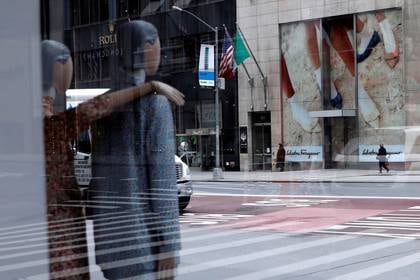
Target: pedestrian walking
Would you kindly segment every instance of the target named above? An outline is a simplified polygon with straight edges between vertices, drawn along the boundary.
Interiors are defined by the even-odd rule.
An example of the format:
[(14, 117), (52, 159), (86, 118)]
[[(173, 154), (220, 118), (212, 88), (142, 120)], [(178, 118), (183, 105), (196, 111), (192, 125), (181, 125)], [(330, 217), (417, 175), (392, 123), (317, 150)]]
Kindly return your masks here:
[(284, 171), (285, 161), (285, 155), (286, 153), (284, 148), (282, 144), (283, 143), (279, 143), (279, 145), (276, 157), (276, 168), (279, 168), (281, 172)]
[(379, 170), (381, 174), (382, 172), (382, 168), (384, 168), (388, 173), (389, 171), (388, 165), (387, 152), (383, 144), (380, 144), (380, 147), (377, 156), (378, 161), (379, 159)]

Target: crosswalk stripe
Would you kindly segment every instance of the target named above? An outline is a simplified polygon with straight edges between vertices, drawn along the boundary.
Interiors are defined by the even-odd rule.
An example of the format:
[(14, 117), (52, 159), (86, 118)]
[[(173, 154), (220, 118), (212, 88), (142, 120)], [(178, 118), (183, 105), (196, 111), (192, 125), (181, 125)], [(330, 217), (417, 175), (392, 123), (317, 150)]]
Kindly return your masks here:
[[(1, 242), (0, 245), (1, 246), (17, 244), (31, 242), (44, 241), (48, 239), (49, 238), (45, 235), (47, 234), (42, 234), (42, 236), (37, 238), (26, 239), (22, 239), (4, 242)], [(64, 234), (54, 235), (54, 238), (63, 237), (76, 236), (81, 234), (80, 230), (79, 232), (71, 233)], [(136, 225), (135, 224), (131, 224), (129, 225), (116, 227), (119, 229), (118, 230), (136, 227)], [(100, 232), (113, 230), (111, 229), (114, 227), (110, 227), (106, 228), (95, 230), (95, 234)], [(160, 220), (156, 222), (151, 222), (147, 224), (149, 225), (160, 224)], [(120, 224), (120, 222), (114, 222), (111, 224)], [(71, 229), (67, 229), (67, 231), (71, 231)], [(86, 227), (82, 226), (83, 230)], [(163, 226), (164, 229), (167, 226)]]
[(410, 227), (401, 227), (396, 225), (394, 226), (387, 226), (375, 225), (359, 224), (347, 223), (345, 227), (346, 228), (354, 228), (373, 229), (388, 229), (399, 230), (414, 231), (418, 232), (419, 230), (419, 228), (415, 227), (416, 228)]
[(355, 232), (350, 232), (335, 230), (319, 230), (321, 231), (316, 231), (313, 233), (317, 233), (338, 234), (350, 235), (363, 236), (380, 237), (391, 238), (395, 238), (408, 239), (412, 240), (417, 238), (420, 237), (420, 234), (413, 234), (407, 235), (407, 234), (387, 233), (373, 233), (365, 231)]
[[(48, 225), (52, 225), (56, 226), (58, 225), (62, 225), (62, 223), (79, 221), (83, 221), (86, 219), (90, 219), (98, 217), (106, 216), (110, 216), (110, 214), (106, 213), (108, 214), (103, 214), (93, 215), (85, 217), (66, 219), (58, 220), (49, 222), (29, 223), (30, 224), (25, 223), (25, 224), (6, 227), (0, 228), (0, 232), (2, 232), (6, 231), (6, 234), (9, 234), (8, 230), (12, 230), (28, 228), (30, 230), (39, 229), (43, 229), (47, 227)], [(111, 215), (115, 214), (119, 214), (128, 213), (125, 211), (119, 211), (121, 212), (116, 212), (111, 214)], [(18, 233), (19, 231), (15, 232)]]
[(236, 230), (234, 231), (226, 231), (215, 233), (210, 233), (203, 235), (189, 237), (181, 238), (181, 239), (183, 243), (188, 242), (193, 242), (200, 241), (212, 238), (216, 238), (225, 237), (236, 235), (242, 235), (247, 233), (246, 231)]
[(277, 233), (275, 234), (262, 236), (242, 239), (240, 240), (214, 244), (183, 250), (180, 253), (181, 256), (185, 256), (193, 254), (201, 253), (219, 250), (223, 249), (227, 249), (236, 247), (245, 246), (257, 243), (281, 239), (291, 236), (286, 234), (281, 234)]
[[(366, 235), (391, 238), (399, 238), (420, 239), (420, 216), (418, 213), (414, 214), (406, 211), (419, 211), (418, 205), (407, 209), (404, 209), (389, 213), (385, 213), (370, 217), (348, 222), (330, 227), (316, 232), (319, 233), (342, 234), (353, 234)], [(381, 230), (378, 234), (377, 230)], [(374, 234), (372, 235), (372, 230)]]
[[(327, 246), (337, 242), (348, 241), (357, 237), (352, 236), (338, 236), (318, 239), (268, 250), (259, 251), (254, 253), (238, 256), (225, 258), (221, 258), (217, 260), (184, 267), (180, 266), (179, 275), (208, 270), (214, 268), (252, 261), (312, 248), (319, 246)], [(265, 276), (270, 275), (278, 276), (289, 272), (282, 273), (293, 266), (296, 271), (348, 258), (402, 244), (409, 241), (400, 239), (388, 240), (342, 252), (335, 253), (325, 256), (288, 265), (284, 265), (280, 270), (269, 269), (267, 274), (267, 270), (257, 272), (254, 274), (248, 274), (229, 279), (232, 280), (265, 279)], [(180, 253), (181, 257), (224, 249), (249, 245), (261, 242), (266, 242), (277, 239), (294, 236), (289, 234), (277, 234), (241, 239), (235, 241), (220, 243), (215, 242), (215, 245), (209, 245), (183, 250)], [(242, 232), (238, 231), (236, 232), (218, 232), (214, 234), (209, 233), (204, 236), (199, 235), (186, 238), (183, 242), (190, 242), (200, 240), (213, 238), (215, 240), (221, 236), (227, 236)], [(111, 267), (123, 267), (131, 263), (135, 263), (141, 261), (137, 258), (122, 261), (107, 263)], [(0, 271), (4, 271), (4, 269), (21, 269), (26, 267), (27, 265), (32, 266), (41, 265), (36, 261), (34, 262), (17, 264), (7, 267), (0, 267)], [(43, 279), (43, 275), (26, 278), (29, 279)], [(100, 271), (97, 267), (93, 267), (93, 272)], [(129, 249), (129, 247), (125, 248), (115, 248), (116, 250)], [(153, 254), (152, 259), (160, 257)], [(91, 257), (95, 255), (95, 252), (90, 252)], [(107, 250), (99, 253), (107, 253)], [(86, 267), (79, 270), (84, 271)], [(71, 274), (78, 272), (72, 271)], [(263, 278), (257, 278), (263, 276)], [(260, 275), (257, 277), (253, 276)]]
[(393, 227), (403, 227), (419, 229), (420, 227), (420, 223), (415, 223), (403, 222), (405, 223), (399, 222), (395, 222), (391, 223), (389, 222), (371, 221), (373, 222), (365, 221), (357, 221), (353, 222), (349, 222), (344, 224), (346, 225), (350, 225), (369, 226), (374, 226)]
[[(324, 239), (293, 245), (292, 245), (281, 248), (282, 252), (286, 253), (324, 245), (340, 241), (348, 240), (353, 238), (346, 236), (339, 236), (341, 237), (327, 238), (322, 238)], [(126, 259), (119, 261), (115, 261), (100, 265), (110, 268), (122, 267), (141, 262), (144, 262), (161, 258), (165, 258), (165, 256), (161, 254), (162, 255), (153, 255), (146, 257), (141, 257)], [(73, 275), (80, 273), (86, 269), (82, 268), (80, 269), (72, 270), (65, 273), (66, 276)], [(39, 274), (41, 275), (35, 275), (26, 279), (30, 280), (40, 280), (45, 278), (46, 274)], [(226, 263), (226, 259), (233, 259), (231, 258), (220, 259), (220, 263), (219, 267), (230, 263)], [(100, 271), (100, 268), (96, 266), (91, 269), (91, 272), (95, 272)], [(178, 275), (185, 274), (185, 270), (181, 267), (179, 271)], [(254, 255), (264, 254), (265, 250), (261, 252), (256, 252)], [(201, 264), (199, 270), (203, 270)], [(211, 248), (208, 248), (207, 251), (211, 251)], [(147, 275), (142, 275), (142, 277), (147, 277)], [(194, 254), (199, 252), (190, 252)], [(233, 257), (236, 259), (242, 257)], [(283, 253), (277, 252), (278, 255)], [(208, 269), (207, 265), (204, 270)], [(272, 250), (266, 250), (269, 251), (274, 251)]]
[(385, 213), (381, 215), (386, 216), (392, 216), (401, 217), (399, 216), (404, 217), (416, 217), (420, 218), (420, 214), (412, 214), (404, 213), (406, 214), (394, 213)]
[(388, 262), (373, 266), (350, 273), (331, 278), (327, 280), (352, 280), (356, 279), (358, 280), (362, 280), (377, 276), (404, 267), (408, 266), (415, 263), (420, 263), (420, 253), (416, 253), (410, 255), (393, 260)]
[[(145, 219), (149, 219), (154, 216), (150, 215), (142, 214), (134, 214), (130, 215), (117, 217), (110, 217), (100, 219), (103, 220), (108, 220), (122, 218), (118, 220), (106, 223), (101, 223), (101, 226), (106, 226), (104, 225), (110, 226), (114, 224), (120, 224), (126, 222), (134, 221), (136, 217)], [(3, 235), (5, 236), (0, 236), (0, 241), (10, 239), (25, 238), (33, 236), (41, 235), (45, 235), (46, 229), (47, 228), (43, 228), (38, 231), (31, 232), (19, 234), (15, 233), (17, 232), (13, 232)], [(61, 226), (61, 229), (53, 230), (48, 231), (51, 234), (55, 234), (61, 232), (74, 231), (79, 229), (84, 230), (85, 226), (84, 225), (85, 221), (78, 221), (78, 222), (66, 224)], [(70, 228), (66, 226), (73, 226)]]
[[(253, 238), (249, 238), (236, 241), (232, 242), (227, 242), (215, 245), (211, 245), (194, 248), (185, 250), (180, 252), (181, 256), (183, 256), (213, 251), (217, 250), (249, 245), (261, 242), (271, 241), (272, 240), (285, 238), (290, 235), (276, 233), (276, 234), (265, 236), (261, 236)], [(29, 261), (2, 266), (0, 266), (0, 272), (19, 269), (41, 265), (48, 263), (48, 260), (37, 260), (33, 261)], [(105, 254), (111, 252), (116, 252), (123, 251), (132, 247), (133, 246), (129, 246), (122, 248), (117, 248), (109, 250), (105, 250), (100, 252), (95, 252), (95, 255), (101, 254)], [(127, 262), (131, 262), (135, 263), (139, 261), (138, 257), (131, 259), (127, 259), (123, 266), (127, 265)], [(339, 237), (335, 238), (329, 238), (328, 243), (335, 239), (339, 240), (343, 240), (350, 239), (349, 237)], [(84, 257), (82, 255), (78, 256), (74, 256), (66, 257), (63, 260), (68, 258), (73, 259), (73, 258)], [(324, 244), (327, 240), (323, 239), (319, 244)], [(151, 257), (156, 259), (156, 254)]]
[[(23, 234), (24, 235), (13, 235), (1, 238), (0, 239), (13, 239), (12, 241), (6, 242), (0, 242), (0, 246), (10, 245), (14, 245), (16, 246), (10, 247), (0, 247), (0, 251), (7, 251), (21, 249), (27, 249), (43, 245), (41, 243), (37, 244), (27, 244), (23, 246), (16, 245), (22, 243), (35, 242), (41, 242), (47, 239), (45, 230), (40, 232)], [(121, 226), (117, 226), (123, 222), (129, 222), (137, 217), (148, 216), (144, 214), (135, 214), (131, 215), (127, 215), (116, 217), (110, 216), (102, 218), (102, 220), (107, 220), (122, 217), (128, 218), (128, 219), (122, 219), (117, 221), (105, 223), (101, 222), (101, 226), (108, 226), (104, 229), (99, 229), (95, 231), (95, 236), (102, 237), (110, 236), (114, 235), (118, 235), (121, 233), (113, 233), (104, 235), (99, 232), (104, 231), (109, 231), (114, 227), (120, 230), (125, 228), (126, 229), (133, 227), (133, 225)], [(55, 237), (76, 235), (80, 234), (80, 231), (74, 231), (80, 229), (85, 229), (85, 225), (81, 225), (82, 221), (70, 224), (80, 225), (82, 226), (68, 228), (55, 231), (50, 231), (50, 233), (63, 232), (71, 231), (71, 234), (56, 234)], [(183, 229), (183, 233), (192, 233), (196, 232), (207, 231), (207, 228), (197, 229)], [(251, 217), (251, 215), (231, 215), (226, 217), (227, 221), (235, 218), (247, 217)], [(29, 238), (23, 239), (23, 237), (29, 237), (32, 235), (41, 235), (41, 237), (28, 239)], [(208, 215), (216, 218), (220, 216), (216, 214)], [(184, 216), (180, 216), (181, 221), (185, 218)], [(149, 223), (149, 225), (155, 224), (159, 222)], [(165, 227), (159, 227), (154, 229), (166, 228)], [(129, 233), (134, 231), (128, 231), (124, 233)], [(22, 239), (15, 240), (20, 237)], [(74, 239), (73, 241), (79, 241)], [(129, 218), (128, 217), (132, 216), (132, 218)], [(190, 217), (185, 217), (188, 219)]]
[[(12, 244), (5, 244), (8, 245), (22, 243), (26, 243), (30, 241), (33, 242), (39, 241), (39, 243), (33, 244), (28, 244), (15, 246), (5, 247), (0, 247), (0, 252), (9, 252), (15, 250), (27, 249), (32, 248), (42, 247), (45, 245), (43, 241), (47, 240), (47, 236), (41, 238), (29, 239), (25, 239), (11, 243)], [(95, 231), (95, 236), (103, 238), (105, 237), (109, 237), (117, 235), (121, 235), (121, 232), (115, 232), (107, 234), (99, 233), (102, 231), (109, 231), (112, 227), (101, 230)], [(203, 231), (208, 231), (208, 228), (189, 228), (182, 230), (182, 234), (186, 234), (199, 233)], [(124, 234), (139, 233), (138, 229), (134, 229), (136, 230), (125, 231)], [(129, 228), (134, 226), (130, 225), (128, 226), (118, 227), (119, 230)], [(154, 230), (164, 229), (168, 226), (162, 226), (160, 227), (153, 227)], [(72, 239), (73, 242), (81, 241), (85, 239)], [(93, 234), (93, 230), (87, 230), (87, 234)], [(54, 244), (59, 244), (63, 242), (54, 242)]]
[[(308, 269), (335, 262), (352, 257), (363, 255), (369, 253), (376, 251), (405, 243), (410, 242), (410, 241), (398, 239), (393, 239), (391, 240), (387, 240), (371, 244), (348, 250), (330, 254), (325, 256), (318, 257), (289, 264), (280, 266), (270, 269), (263, 270), (228, 278), (225, 280), (257, 280), (271, 278), (304, 270), (304, 269)], [(356, 278), (352, 278), (355, 279), (360, 279)]]
[[(180, 238), (183, 244), (189, 243), (197, 241), (202, 241), (208, 239), (212, 239), (237, 235), (244, 235), (247, 233), (244, 231), (226, 231), (228, 232), (211, 233), (203, 235)], [(5, 259), (9, 259), (20, 257), (29, 256), (41, 253), (45, 253), (48, 252), (48, 249), (42, 249), (38, 250), (34, 250), (28, 251), (21, 253), (17, 253), (4, 255), (0, 255), (0, 260)], [(138, 239), (138, 237), (124, 238), (114, 239), (110, 241), (95, 242), (96, 245), (101, 245), (132, 241)], [(62, 247), (55, 250), (73, 249), (72, 248), (84, 247), (84, 245), (80, 245), (78, 246), (70, 246)], [(136, 231), (124, 232), (124, 234), (135, 233), (139, 233), (137, 229)], [(229, 244), (234, 247), (239, 246), (231, 241)], [(162, 234), (157, 234), (153, 235), (148, 236), (150, 237), (157, 236), (162, 236)], [(217, 250), (215, 245), (211, 245), (210, 248)], [(174, 231), (169, 231), (171, 232), (167, 232), (167, 235), (171, 235)], [(174, 240), (174, 242), (168, 242), (171, 244), (178, 242), (178, 240)], [(88, 232), (91, 233), (93, 238), (93, 231), (91, 230)], [(117, 233), (115, 235), (119, 235), (122, 233)], [(156, 243), (157, 246), (162, 243)], [(263, 242), (261, 241), (255, 241), (258, 242)]]
[(356, 237), (346, 236), (337, 236), (339, 237), (317, 239), (317, 240), (300, 243), (278, 248), (260, 251), (240, 256), (230, 257), (226, 258), (222, 258), (218, 260), (206, 262), (200, 264), (181, 267), (178, 272), (179, 275), (202, 271), (214, 268), (246, 262), (252, 261), (269, 257), (285, 254), (302, 250), (330, 244), (343, 241), (354, 239)]

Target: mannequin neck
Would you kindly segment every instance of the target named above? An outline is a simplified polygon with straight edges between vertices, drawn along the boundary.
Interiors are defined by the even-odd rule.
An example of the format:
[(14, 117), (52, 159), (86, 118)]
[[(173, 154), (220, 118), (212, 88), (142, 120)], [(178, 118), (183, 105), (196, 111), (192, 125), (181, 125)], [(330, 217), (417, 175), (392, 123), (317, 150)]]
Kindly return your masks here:
[(140, 69), (133, 72), (131, 73), (132, 77), (133, 85), (139, 85), (144, 83), (146, 78), (145, 70), (144, 69)]
[(56, 96), (56, 91), (54, 87), (49, 87), (48, 89), (44, 89), (43, 92), (43, 97), (51, 97), (54, 101)]

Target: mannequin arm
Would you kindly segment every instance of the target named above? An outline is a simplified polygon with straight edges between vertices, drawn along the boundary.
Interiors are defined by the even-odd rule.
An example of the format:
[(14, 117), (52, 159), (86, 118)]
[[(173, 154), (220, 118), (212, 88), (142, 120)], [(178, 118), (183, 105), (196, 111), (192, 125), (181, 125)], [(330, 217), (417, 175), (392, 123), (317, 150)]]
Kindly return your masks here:
[(66, 120), (65, 124), (67, 132), (68, 139), (74, 139), (81, 132), (89, 128), (92, 122), (109, 115), (118, 108), (136, 99), (151, 93), (152, 91), (165, 96), (178, 105), (182, 106), (184, 103), (184, 95), (174, 88), (166, 84), (159, 82), (153, 81), (141, 85), (100, 95), (92, 99), (79, 104), (75, 109), (68, 110), (63, 113)]

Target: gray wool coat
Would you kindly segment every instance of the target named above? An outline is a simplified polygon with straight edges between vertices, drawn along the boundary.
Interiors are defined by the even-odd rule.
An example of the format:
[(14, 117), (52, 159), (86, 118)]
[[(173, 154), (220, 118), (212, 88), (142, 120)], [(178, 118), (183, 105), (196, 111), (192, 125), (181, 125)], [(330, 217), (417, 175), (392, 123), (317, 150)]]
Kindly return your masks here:
[(149, 95), (122, 107), (120, 111), (97, 122), (94, 127), (92, 162), (92, 178), (89, 194), (89, 213), (93, 218), (96, 261), (107, 279), (131, 278), (136, 279), (155, 279), (156, 261), (157, 257), (171, 256), (180, 250), (180, 240), (179, 215), (174, 157), (175, 152), (173, 119), (170, 105), (166, 97), (159, 95)]

